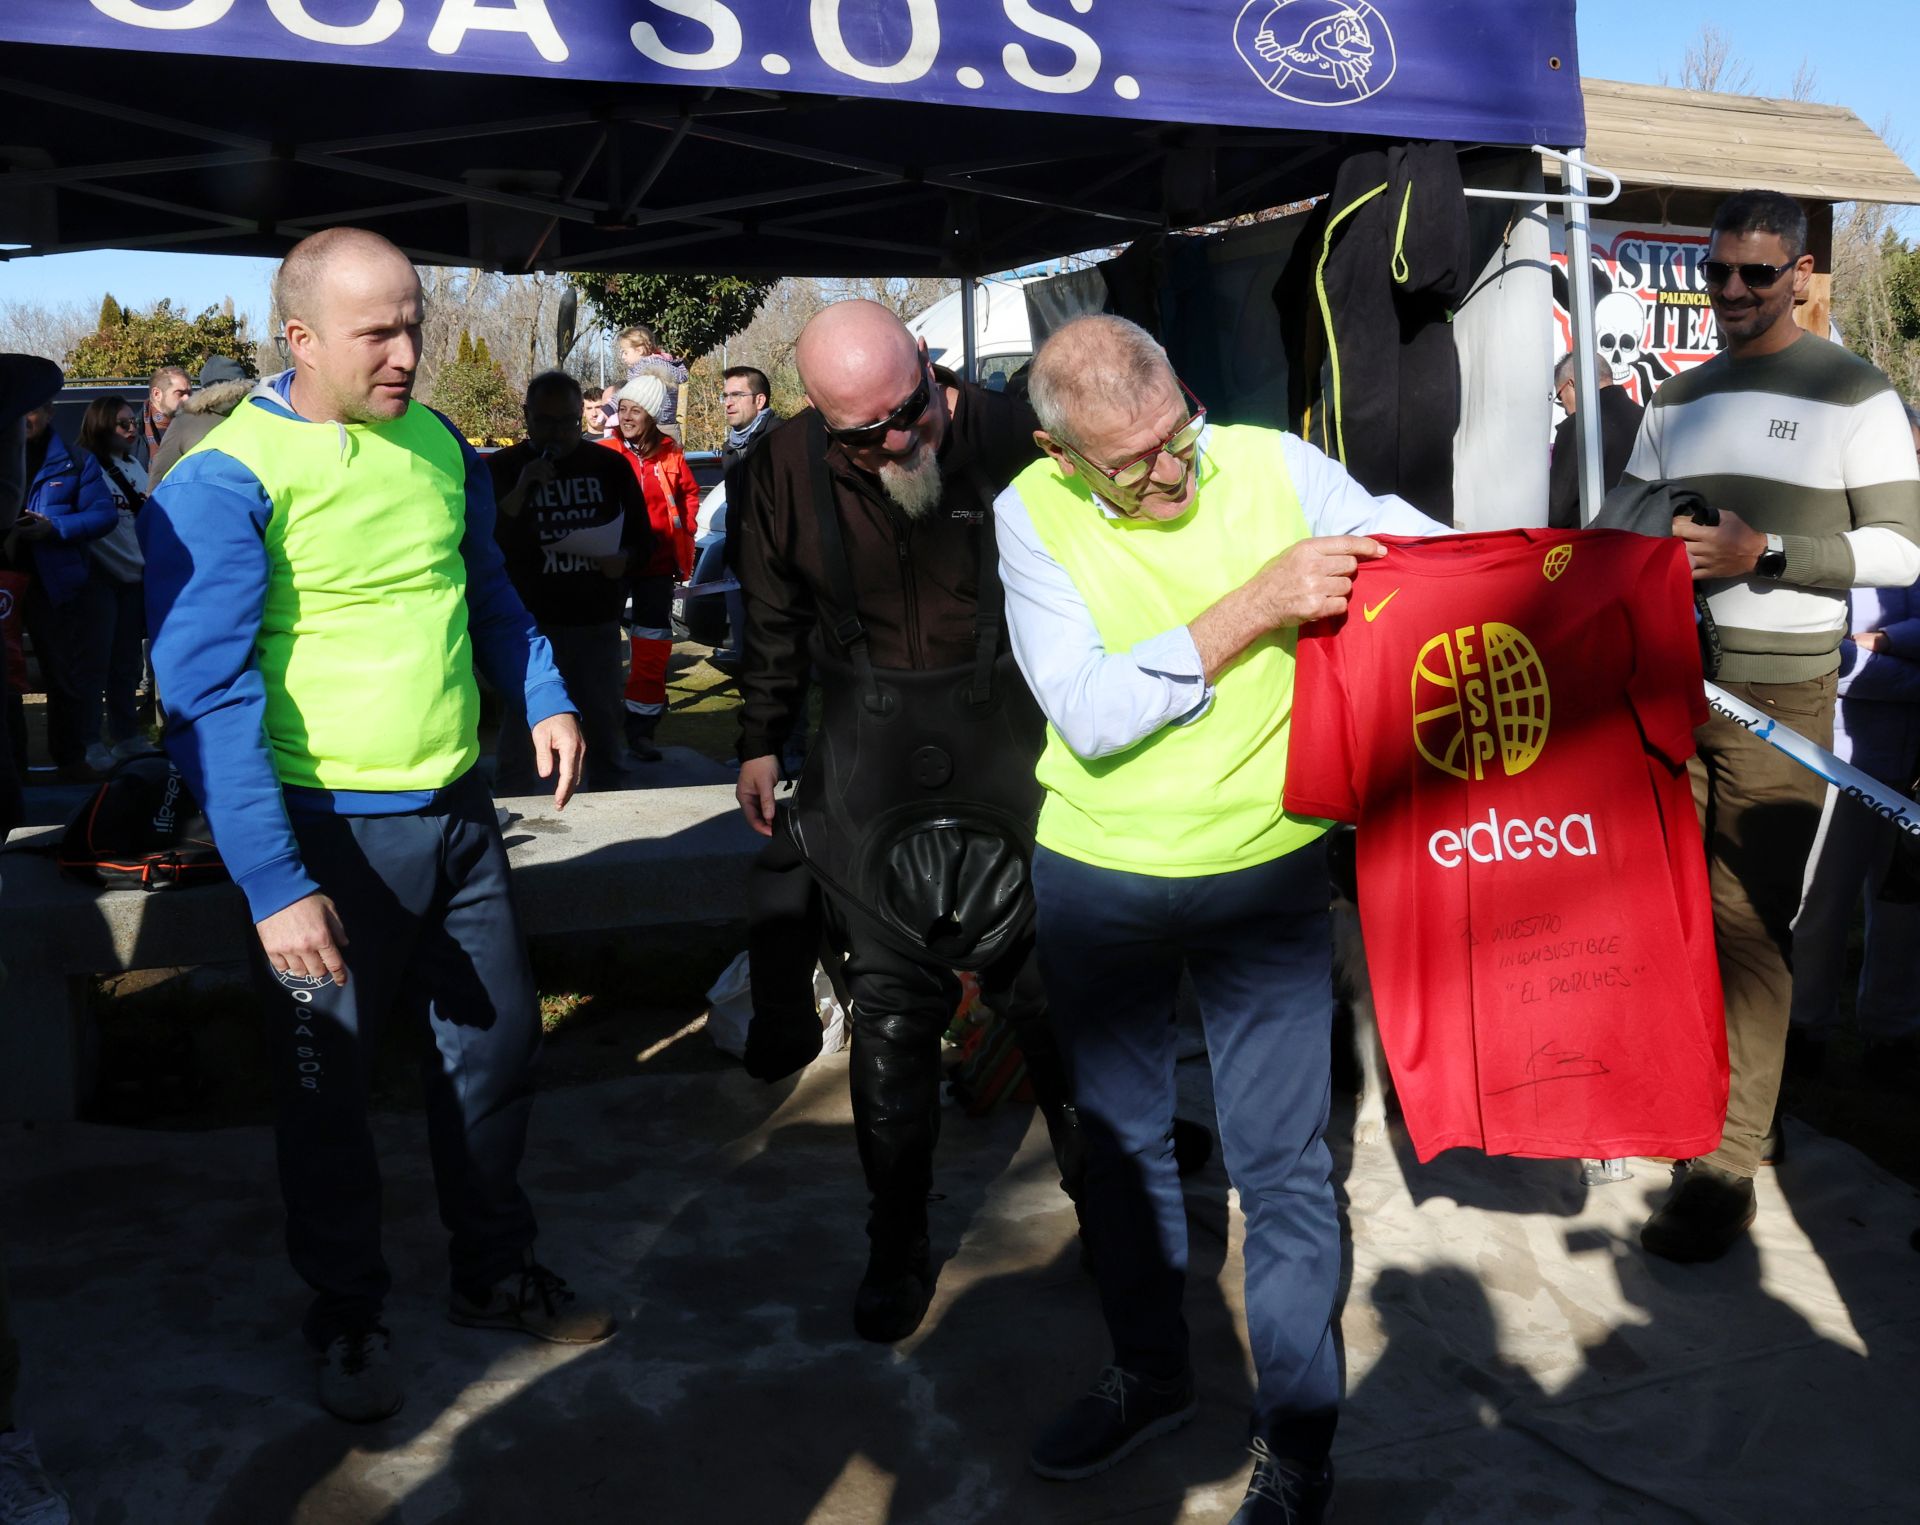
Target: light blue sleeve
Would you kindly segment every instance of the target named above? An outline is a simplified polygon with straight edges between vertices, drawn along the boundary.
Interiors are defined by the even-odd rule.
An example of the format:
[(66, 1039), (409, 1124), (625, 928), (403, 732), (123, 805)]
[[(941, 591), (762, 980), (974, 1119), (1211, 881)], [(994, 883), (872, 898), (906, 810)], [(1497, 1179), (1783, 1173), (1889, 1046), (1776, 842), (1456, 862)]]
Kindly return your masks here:
[(995, 523), (1008, 622), (1016, 657), (1041, 708), (1071, 750), (1083, 758), (1098, 758), (1128, 749), (1169, 724), (1183, 724), (1199, 718), (1211, 705), (1213, 693), (1188, 628), (1181, 625), (1141, 642), (1122, 653), (1108, 654), (1085, 602), (1068, 573), (1045, 548), (1015, 487), (1009, 486), (995, 502)]
[(1395, 495), (1373, 495), (1352, 478), (1343, 466), (1290, 432), (1282, 436), (1283, 459), (1313, 536), (1390, 534), (1408, 536), (1430, 536), (1452, 532), (1446, 527)]

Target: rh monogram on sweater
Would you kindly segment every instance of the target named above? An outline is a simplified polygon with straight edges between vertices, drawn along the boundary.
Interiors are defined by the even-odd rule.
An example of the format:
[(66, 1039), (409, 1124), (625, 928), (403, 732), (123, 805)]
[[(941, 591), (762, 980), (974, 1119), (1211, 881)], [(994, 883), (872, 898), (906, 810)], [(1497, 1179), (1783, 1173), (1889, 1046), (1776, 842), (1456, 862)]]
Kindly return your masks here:
[(1847, 588), (1906, 586), (1920, 576), (1920, 470), (1902, 404), (1888, 380), (1868, 362), (1817, 336), (1805, 335), (1777, 354), (1745, 359), (1723, 354), (1663, 384), (1646, 413), (1622, 485), (1664, 479), (1695, 487), (1715, 508), (1734, 513), (1756, 530), (1783, 537), (1786, 571), (1778, 581), (1754, 575), (1703, 584), (1723, 645), (1722, 678), (1744, 682), (1791, 682), (1834, 672), (1847, 626)]

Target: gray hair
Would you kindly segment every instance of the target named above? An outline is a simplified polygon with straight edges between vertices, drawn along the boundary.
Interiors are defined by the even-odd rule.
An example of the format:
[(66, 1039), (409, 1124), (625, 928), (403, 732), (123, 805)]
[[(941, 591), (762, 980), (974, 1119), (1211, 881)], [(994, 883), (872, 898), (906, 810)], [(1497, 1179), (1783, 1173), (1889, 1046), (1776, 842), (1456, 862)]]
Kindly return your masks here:
[[(1560, 386), (1574, 379), (1577, 361), (1575, 352), (1570, 351), (1556, 363), (1553, 373), (1553, 387), (1556, 392)], [(1593, 368), (1595, 379), (1603, 385), (1610, 384), (1610, 376), (1600, 362), (1600, 358), (1596, 354)]]
[(1111, 403), (1114, 398), (1145, 393), (1160, 384), (1172, 389), (1178, 383), (1165, 350), (1148, 331), (1130, 320), (1109, 314), (1089, 314), (1069, 321), (1045, 340), (1028, 369), (1029, 400), (1044, 430), (1055, 439), (1076, 445), (1081, 438), (1077, 424), (1088, 407)]

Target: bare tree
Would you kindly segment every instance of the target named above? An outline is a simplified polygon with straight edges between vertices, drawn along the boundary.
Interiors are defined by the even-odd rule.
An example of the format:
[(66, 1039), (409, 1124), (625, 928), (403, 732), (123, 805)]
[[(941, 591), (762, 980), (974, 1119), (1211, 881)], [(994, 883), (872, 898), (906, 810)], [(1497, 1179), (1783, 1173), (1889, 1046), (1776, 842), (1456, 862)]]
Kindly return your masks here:
[(1676, 84), (1683, 90), (1738, 94), (1749, 92), (1752, 86), (1752, 68), (1734, 53), (1730, 35), (1718, 26), (1704, 23), (1698, 36), (1688, 47), (1683, 57), (1677, 83), (1662, 70), (1659, 83)]
[(1817, 100), (1817, 72), (1809, 59), (1803, 56), (1789, 84), (1787, 98), (1796, 102), (1812, 102)]
[(958, 281), (951, 278), (929, 277), (850, 277), (821, 282), (824, 300), (866, 299), (887, 307), (904, 321), (909, 321), (958, 289)]
[(517, 392), (538, 371), (565, 363), (567, 357), (555, 356), (555, 317), (565, 278), (551, 273), (510, 276), (484, 270), (426, 266), (418, 267), (426, 308), (420, 376), (421, 391), (428, 393), (440, 369), (455, 358), (462, 332), (485, 341)]
[(60, 363), (84, 337), (95, 332), (98, 326), (99, 303), (72, 301), (55, 305), (32, 302), (11, 301), (0, 303), (0, 351), (41, 356)]
[(1895, 209), (1872, 203), (1847, 203), (1836, 210), (1833, 259), (1834, 320), (1847, 346), (1879, 368), (1905, 397), (1920, 396), (1920, 341), (1902, 331), (1896, 282), (1903, 263), (1913, 257), (1898, 235), (1894, 223)]

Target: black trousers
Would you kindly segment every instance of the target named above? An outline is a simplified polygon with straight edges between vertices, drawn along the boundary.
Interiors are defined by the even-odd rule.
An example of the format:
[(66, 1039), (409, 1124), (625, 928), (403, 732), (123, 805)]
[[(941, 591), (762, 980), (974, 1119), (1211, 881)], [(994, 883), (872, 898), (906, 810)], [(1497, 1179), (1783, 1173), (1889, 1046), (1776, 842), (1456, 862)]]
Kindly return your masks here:
[(381, 1249), (381, 1180), (368, 1113), (369, 1084), (381, 1028), (395, 1018), (417, 1027), (430, 1154), (455, 1285), (479, 1290), (515, 1270), (535, 1239), (535, 1215), (517, 1180), (531, 1108), (531, 1069), (541, 1041), (537, 999), (512, 896), (505, 850), (486, 785), (476, 769), (441, 792), (429, 809), (406, 815), (294, 817), (303, 863), (338, 909), (348, 939), (346, 988), (264, 973), (270, 1050), (276, 1072), (278, 1160), (291, 1261), (316, 1294), (303, 1330), (320, 1350), (345, 1327), (377, 1316), (392, 1279)]
[[(830, 894), (826, 902), (832, 938), (846, 953), (843, 971), (850, 998), (851, 1051), (850, 1080), (857, 1146), (871, 1198), (870, 1234), (877, 1246), (897, 1246), (925, 1236), (934, 1147), (940, 1130), (941, 1039), (959, 1004), (960, 984), (954, 971), (929, 957), (907, 955), (876, 936), (862, 915), (836, 903)], [(983, 1001), (1014, 1026), (1037, 1100), (1046, 1120), (1064, 1191), (1077, 1202), (1085, 1167), (1064, 1065), (1047, 1016), (1046, 998), (1031, 933), (981, 975)]]
[(56, 768), (82, 764), (88, 740), (86, 733), (87, 705), (83, 702), (82, 679), (87, 644), (92, 638), (83, 623), (83, 611), (89, 601), (80, 593), (59, 605), (50, 600), (38, 576), (30, 584), (22, 602), (22, 623), (32, 644), (47, 703), (47, 733), (49, 758)]

